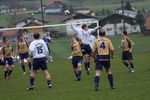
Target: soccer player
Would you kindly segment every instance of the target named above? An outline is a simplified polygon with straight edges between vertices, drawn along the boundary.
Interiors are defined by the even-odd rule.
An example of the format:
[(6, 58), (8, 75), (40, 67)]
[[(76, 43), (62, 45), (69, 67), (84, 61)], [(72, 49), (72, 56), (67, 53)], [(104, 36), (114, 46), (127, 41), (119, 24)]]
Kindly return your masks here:
[(47, 46), (49, 51), (49, 57), (51, 62), (53, 62), (53, 61), (52, 57), (50, 53), (50, 49), (49, 45), (53, 43), (52, 42), (50, 38), (47, 34), (44, 34), (43, 37), (43, 39)]
[(134, 72), (134, 65), (132, 59), (133, 61), (132, 52), (134, 44), (134, 43), (127, 35), (127, 31), (123, 31), (121, 35), (123, 36), (121, 37), (123, 37), (121, 42), (121, 46), (118, 47), (122, 49), (122, 62), (128, 69), (129, 67), (129, 72)]
[(45, 43), (41, 38), (39, 33), (34, 33), (34, 38), (35, 40), (31, 42), (30, 46), (29, 47), (29, 54), (33, 56), (33, 66), (31, 67), (30, 76), (30, 84), (29, 88), (26, 89), (29, 90), (33, 90), (34, 86), (35, 74), (36, 70), (40, 68), (43, 72), (44, 73), (47, 80), (48, 88), (51, 88), (52, 87), (51, 78), (47, 68), (46, 57), (49, 53), (48, 49)]
[(72, 63), (75, 75), (77, 80), (80, 81), (81, 79), (81, 72), (82, 58), (82, 53), (81, 48), (80, 44), (81, 46), (81, 42), (77, 37), (73, 37), (72, 40), (71, 48), (72, 50)]
[(112, 71), (111, 73), (110, 66), (111, 68), (110, 63), (110, 57), (113, 58), (114, 58), (114, 50), (113, 46), (111, 42), (111, 40), (109, 40), (109, 39), (105, 37), (105, 31), (101, 30), (100, 29), (99, 36), (100, 36), (94, 43), (93, 49), (92, 51), (92, 55), (95, 59), (96, 67), (96, 72), (94, 80), (95, 87), (95, 91), (98, 91), (99, 89), (99, 85), (101, 77), (100, 77), (104, 66), (105, 69), (107, 74), (107, 75), (110, 85), (111, 89), (114, 89), (114, 85)]
[(13, 47), (11, 44), (9, 39), (5, 41), (7, 42), (6, 43), (2, 49), (2, 52), (1, 50), (4, 60), (5, 67), (4, 72), (4, 78), (7, 79), (11, 78), (11, 76), (10, 76), (14, 68), (14, 66), (12, 56), (14, 56), (14, 52)]
[(93, 33), (100, 28), (102, 27), (96, 27), (92, 29), (89, 28), (87, 24), (83, 24), (82, 27), (83, 28), (76, 28), (72, 23), (71, 27), (74, 31), (79, 39), (81, 39), (82, 43), (82, 48), (81, 46), (82, 50), (84, 62), (84, 65), (88, 75), (91, 73), (89, 72), (90, 66), (90, 59), (89, 58), (92, 51), (92, 47), (91, 49), (89, 41), (92, 33)]
[(0, 65), (4, 65), (3, 57), (2, 56), (2, 52), (1, 52), (3, 47), (3, 43), (1, 39), (0, 41)]
[(31, 69), (31, 62), (29, 56), (29, 46), (28, 42), (24, 39), (23, 35), (20, 35), (18, 38), (18, 42), (16, 46), (16, 53), (18, 56), (18, 52), (20, 57), (21, 62), (21, 66), (23, 71), (23, 74), (27, 74), (26, 73), (24, 62), (24, 59), (26, 59), (28, 63), (29, 69)]

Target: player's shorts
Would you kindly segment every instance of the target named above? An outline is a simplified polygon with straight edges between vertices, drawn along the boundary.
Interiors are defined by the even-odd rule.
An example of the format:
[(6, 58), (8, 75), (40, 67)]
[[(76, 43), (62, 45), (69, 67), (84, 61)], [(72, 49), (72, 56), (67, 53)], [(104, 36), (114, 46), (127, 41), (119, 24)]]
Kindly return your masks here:
[(4, 62), (5, 61), (0, 60), (0, 65), (5, 65)]
[(130, 51), (125, 51), (123, 52), (122, 53), (122, 60), (133, 60), (132, 53), (128, 52)]
[(40, 68), (43, 72), (43, 70), (47, 70), (47, 68), (46, 57), (42, 57), (44, 58), (33, 58), (33, 65), (31, 69), (31, 70), (35, 70), (35, 71), (39, 69)]
[(103, 66), (106, 70), (110, 68), (110, 56), (108, 55), (100, 55), (102, 56), (97, 56), (97, 58), (95, 60), (95, 66), (96, 64), (95, 69), (98, 70), (103, 70)]
[(6, 66), (6, 64), (11, 65), (15, 64), (13, 63), (13, 59), (11, 58), (4, 58), (4, 63)]
[(25, 59), (29, 58), (29, 54), (27, 53), (20, 53), (19, 55), (21, 60), (24, 59)]
[(78, 67), (78, 64), (82, 64), (82, 59), (84, 59), (80, 56), (73, 56), (72, 60), (72, 64), (74, 68)]
[(90, 46), (91, 45), (83, 45), (82, 47), (81, 45), (82, 54), (84, 55), (88, 54), (89, 56), (92, 52), (92, 50)]

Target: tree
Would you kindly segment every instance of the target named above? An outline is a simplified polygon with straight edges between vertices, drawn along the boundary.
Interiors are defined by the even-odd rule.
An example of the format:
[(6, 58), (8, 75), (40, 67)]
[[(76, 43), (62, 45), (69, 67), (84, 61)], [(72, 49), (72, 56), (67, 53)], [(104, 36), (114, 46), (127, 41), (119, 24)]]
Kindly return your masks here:
[(139, 10), (138, 13), (136, 17), (136, 23), (140, 25), (141, 27), (144, 26), (145, 22), (143, 14), (139, 13), (141, 12)]
[(129, 1), (127, 1), (125, 7), (125, 9), (130, 10), (132, 10), (132, 7)]

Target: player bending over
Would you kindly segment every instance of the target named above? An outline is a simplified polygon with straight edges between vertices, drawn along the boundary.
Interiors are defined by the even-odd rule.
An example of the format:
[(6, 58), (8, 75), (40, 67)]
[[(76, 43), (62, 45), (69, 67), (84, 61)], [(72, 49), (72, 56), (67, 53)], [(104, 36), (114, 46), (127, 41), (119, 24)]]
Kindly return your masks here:
[(26, 89), (29, 90), (33, 90), (34, 86), (35, 74), (36, 70), (40, 67), (43, 72), (44, 73), (47, 80), (48, 88), (51, 88), (52, 87), (51, 78), (47, 68), (46, 57), (49, 53), (48, 49), (45, 43), (41, 38), (39, 33), (35, 33), (34, 35), (34, 39), (36, 40), (32, 41), (29, 47), (29, 54), (33, 56), (33, 66), (31, 67), (30, 76), (30, 83), (29, 88)]
[(98, 27), (91, 29), (87, 26), (89, 25), (84, 24), (83, 23), (82, 28), (77, 28), (72, 24), (71, 28), (74, 30), (78, 38), (81, 39), (82, 43), (82, 48), (81, 46), (82, 50), (84, 62), (84, 65), (88, 75), (90, 74), (89, 70), (90, 72), (90, 59), (89, 58), (92, 51), (92, 50), (90, 46), (90, 40), (89, 42), (92, 33), (93, 33), (101, 27)]
[(31, 69), (31, 64), (29, 56), (29, 46), (28, 42), (24, 39), (23, 35), (20, 35), (18, 38), (18, 42), (16, 46), (16, 53), (18, 56), (18, 52), (20, 57), (21, 62), (21, 66), (23, 71), (23, 74), (27, 74), (26, 73), (24, 62), (24, 59), (26, 59), (28, 63), (29, 69)]
[(106, 71), (107, 75), (110, 85), (111, 89), (114, 89), (114, 85), (112, 71), (111, 73), (110, 66), (110, 55), (112, 59), (113, 57), (114, 59), (114, 50), (113, 46), (111, 42), (111, 40), (107, 39), (105, 36), (105, 31), (101, 30), (99, 33), (99, 37), (100, 36), (95, 42), (93, 47), (92, 56), (95, 58), (96, 72), (94, 80), (95, 87), (95, 91), (98, 91), (99, 89), (100, 78), (103, 68), (104, 67)]
[(77, 80), (80, 81), (81, 79), (81, 72), (82, 58), (82, 53), (80, 45), (81, 45), (81, 41), (76, 37), (73, 37), (72, 40), (71, 48), (72, 50), (72, 63), (75, 75)]
[(14, 68), (13, 60), (12, 57), (14, 56), (14, 52), (13, 47), (11, 44), (9, 39), (5, 41), (7, 42), (6, 43), (2, 49), (2, 52), (1, 50), (4, 60), (5, 67), (4, 72), (4, 78), (7, 79), (11, 78), (11, 76), (10, 76)]
[(129, 72), (134, 72), (134, 65), (132, 59), (133, 61), (132, 52), (134, 43), (133, 42), (127, 35), (127, 31), (123, 31), (121, 35), (123, 36), (121, 37), (123, 37), (121, 42), (121, 46), (118, 47), (122, 49), (122, 62), (128, 69), (129, 67)]

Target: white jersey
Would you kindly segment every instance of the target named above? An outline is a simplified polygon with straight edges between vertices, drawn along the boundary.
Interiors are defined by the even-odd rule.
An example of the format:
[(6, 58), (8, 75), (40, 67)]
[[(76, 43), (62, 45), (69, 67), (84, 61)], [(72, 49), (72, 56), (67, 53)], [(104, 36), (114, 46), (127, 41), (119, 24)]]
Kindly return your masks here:
[(89, 29), (86, 31), (81, 28), (77, 28), (72, 24), (71, 28), (76, 32), (78, 38), (82, 40), (81, 41), (85, 44), (90, 44), (89, 41), (90, 38), (92, 33), (96, 31), (98, 28), (98, 27), (91, 29)]
[(91, 36), (89, 40), (89, 44), (91, 48), (93, 48), (94, 42), (96, 39), (96, 37), (92, 35)]
[(45, 57), (50, 54), (49, 53), (49, 52), (47, 47), (45, 43), (42, 39), (38, 39), (40, 40), (36, 40), (32, 41), (29, 47), (30, 52), (28, 53), (34, 57), (32, 58), (39, 58)]

